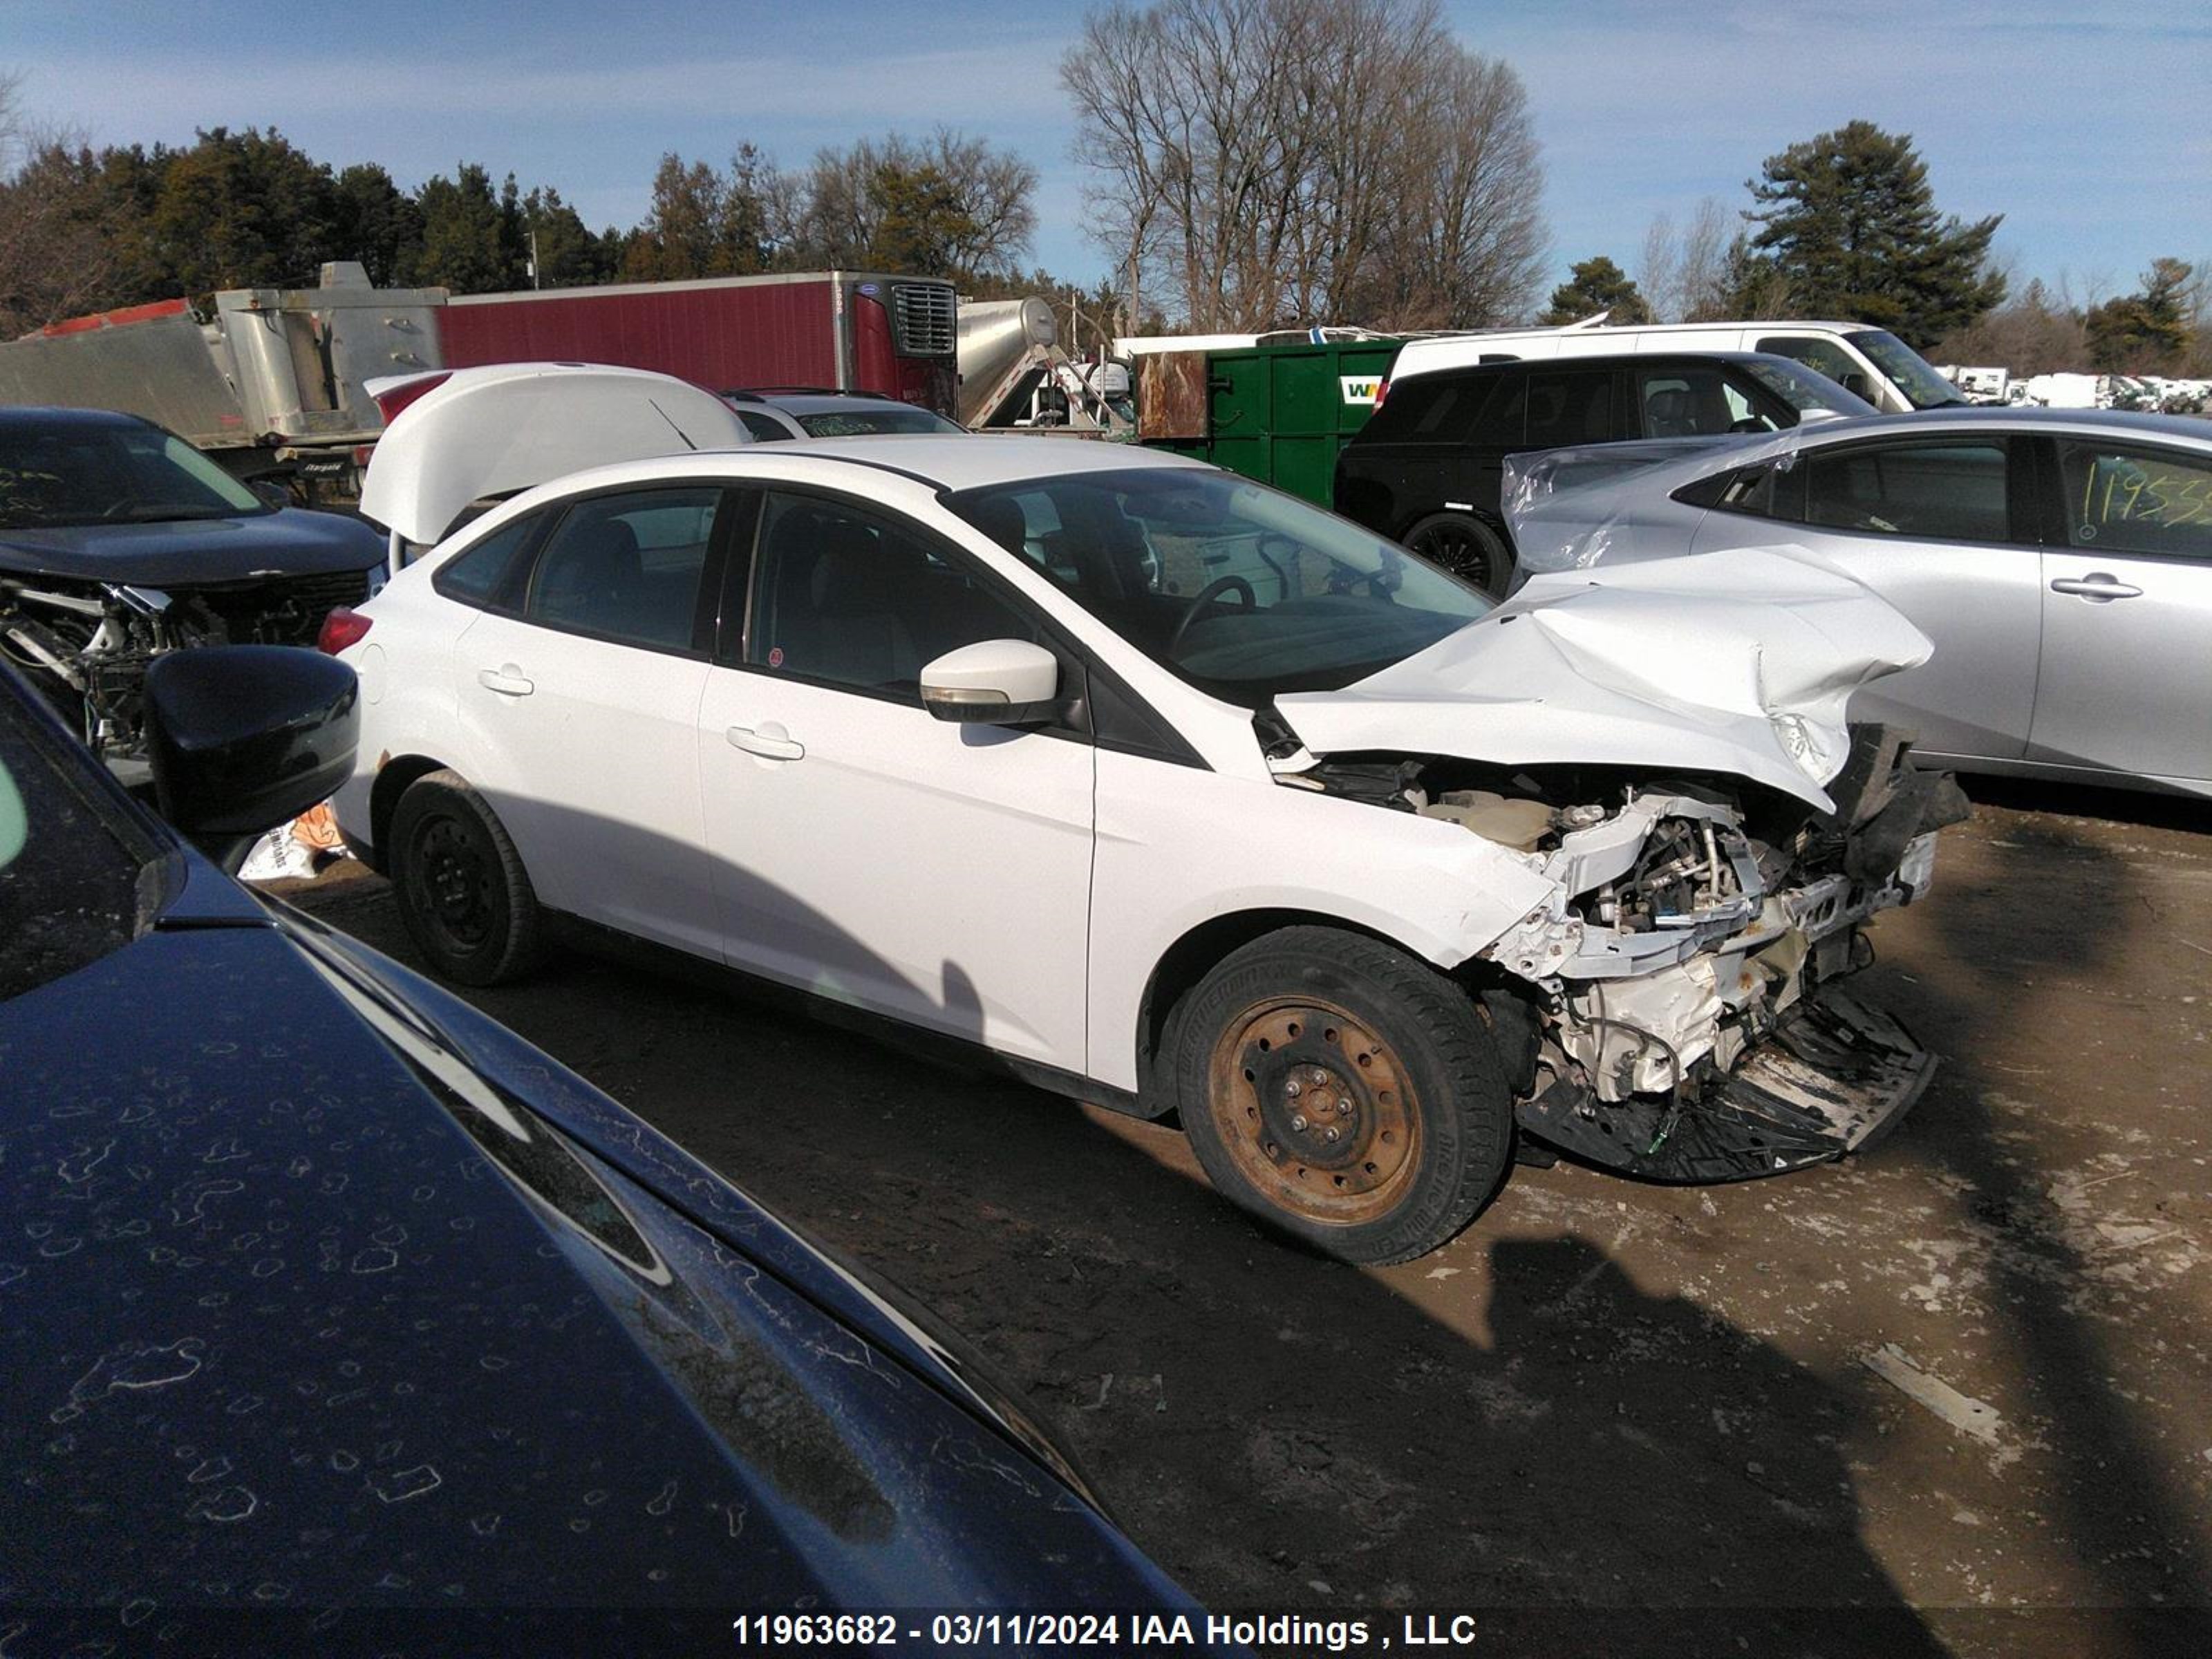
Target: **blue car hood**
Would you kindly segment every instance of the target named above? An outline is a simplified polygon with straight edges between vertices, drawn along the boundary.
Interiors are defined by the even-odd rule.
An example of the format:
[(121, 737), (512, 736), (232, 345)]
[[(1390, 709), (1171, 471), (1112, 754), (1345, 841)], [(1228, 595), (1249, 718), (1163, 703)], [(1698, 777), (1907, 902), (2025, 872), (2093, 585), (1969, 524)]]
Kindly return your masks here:
[(167, 588), (193, 588), (281, 576), (319, 575), (364, 570), (384, 561), (386, 549), (376, 532), (357, 520), (318, 511), (286, 507), (264, 514), (137, 524), (122, 523), (0, 530), (0, 572)]
[(916, 1330), (757, 1206), (556, 1063), (407, 972), (301, 920), (270, 915), (195, 858), (181, 895), (136, 943), (0, 1006), (0, 1351), (9, 1354), (10, 1408), (0, 1427), (0, 1601), (23, 1609), (107, 1607), (124, 1621), (222, 1606), (337, 1609), (373, 1620), (411, 1608), (1189, 1606), (1135, 1547), (970, 1401)]

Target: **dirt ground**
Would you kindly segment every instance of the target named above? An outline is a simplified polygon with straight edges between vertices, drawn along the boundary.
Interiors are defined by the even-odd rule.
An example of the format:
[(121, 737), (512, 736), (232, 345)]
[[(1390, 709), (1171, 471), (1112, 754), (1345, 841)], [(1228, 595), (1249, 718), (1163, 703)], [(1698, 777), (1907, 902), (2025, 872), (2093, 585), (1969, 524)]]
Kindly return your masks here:
[[(1978, 784), (1973, 822), (1946, 833), (1935, 896), (1875, 928), (1881, 960), (1860, 984), (1947, 1059), (1903, 1127), (1865, 1159), (1738, 1187), (1662, 1189), (1570, 1166), (1518, 1171), (1499, 1202), (1454, 1243), (1412, 1265), (1367, 1272), (1317, 1261), (1265, 1236), (1211, 1194), (1180, 1135), (1006, 1083), (957, 1076), (719, 989), (578, 956), (478, 1001), (798, 1224), (934, 1304), (1024, 1388), (1135, 1539), (1202, 1601), (1219, 1609), (1481, 1609), (1480, 1652), (1590, 1652), (1663, 1627), (1639, 1608), (1679, 1609), (1684, 1651), (2143, 1655), (2211, 1650), (2171, 1609), (2212, 1607), (2212, 810), (2123, 797)], [(402, 959), (413, 960), (382, 882), (319, 881), (301, 902)], [(1754, 1609), (1804, 1609), (1779, 1638)]]

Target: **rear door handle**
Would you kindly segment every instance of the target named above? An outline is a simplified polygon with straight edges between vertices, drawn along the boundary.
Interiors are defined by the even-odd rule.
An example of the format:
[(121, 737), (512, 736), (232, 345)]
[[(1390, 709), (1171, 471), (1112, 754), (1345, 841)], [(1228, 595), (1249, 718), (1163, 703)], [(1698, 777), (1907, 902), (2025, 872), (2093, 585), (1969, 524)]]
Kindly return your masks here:
[(2052, 580), (2049, 586), (2054, 592), (2080, 596), (2095, 602), (2140, 597), (2143, 591), (2139, 587), (2123, 583), (2107, 573), (2094, 572), (2083, 579), (2062, 578)]
[(517, 665), (508, 662), (497, 669), (481, 669), (477, 677), (480, 686), (503, 696), (517, 697), (531, 695), (534, 689), (534, 683), (524, 676)]
[(749, 753), (768, 759), (793, 761), (803, 758), (805, 751), (803, 744), (790, 738), (785, 728), (777, 722), (763, 722), (757, 728), (732, 726), (726, 728), (726, 736), (731, 744)]

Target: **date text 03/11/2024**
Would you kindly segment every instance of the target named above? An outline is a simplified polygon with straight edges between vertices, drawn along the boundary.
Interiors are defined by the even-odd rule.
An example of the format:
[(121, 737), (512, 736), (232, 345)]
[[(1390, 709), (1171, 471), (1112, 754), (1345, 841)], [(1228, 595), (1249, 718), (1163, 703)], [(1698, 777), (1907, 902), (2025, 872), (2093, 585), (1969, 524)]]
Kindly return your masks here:
[(748, 1614), (731, 1622), (737, 1645), (843, 1649), (921, 1644), (938, 1650), (1046, 1647), (1143, 1647), (1165, 1651), (1205, 1652), (1293, 1644), (1341, 1652), (1360, 1650), (1466, 1650), (1478, 1639), (1478, 1621), (1468, 1614), (1401, 1614), (1395, 1632), (1367, 1619), (1324, 1619), (1304, 1614), (1191, 1615), (1178, 1613), (838, 1613), (799, 1612)]

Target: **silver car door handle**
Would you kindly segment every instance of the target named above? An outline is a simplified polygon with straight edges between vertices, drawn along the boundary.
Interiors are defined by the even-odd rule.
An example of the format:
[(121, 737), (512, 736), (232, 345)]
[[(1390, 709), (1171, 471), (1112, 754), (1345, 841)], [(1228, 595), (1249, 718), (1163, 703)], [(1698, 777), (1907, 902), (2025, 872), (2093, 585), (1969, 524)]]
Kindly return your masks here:
[(2134, 598), (2142, 596), (2143, 589), (2123, 583), (2106, 573), (2093, 573), (2081, 579), (2063, 578), (2052, 580), (2050, 585), (2052, 592), (2079, 596), (2098, 601)]
[(805, 751), (803, 744), (790, 738), (781, 726), (770, 722), (757, 729), (735, 726), (726, 727), (726, 737), (731, 744), (747, 752), (762, 757), (778, 760), (798, 760), (803, 758)]
[(524, 676), (515, 665), (508, 663), (497, 669), (481, 669), (477, 677), (480, 685), (500, 695), (519, 697), (530, 695), (534, 690), (534, 683)]

